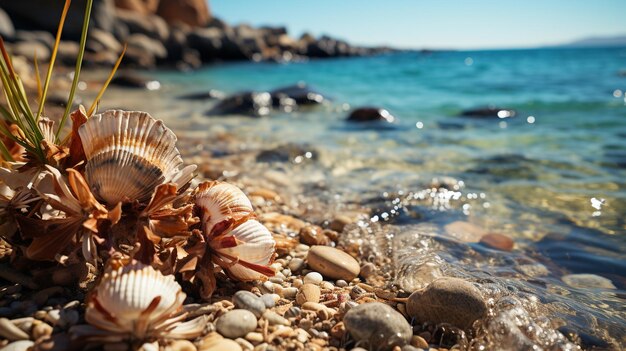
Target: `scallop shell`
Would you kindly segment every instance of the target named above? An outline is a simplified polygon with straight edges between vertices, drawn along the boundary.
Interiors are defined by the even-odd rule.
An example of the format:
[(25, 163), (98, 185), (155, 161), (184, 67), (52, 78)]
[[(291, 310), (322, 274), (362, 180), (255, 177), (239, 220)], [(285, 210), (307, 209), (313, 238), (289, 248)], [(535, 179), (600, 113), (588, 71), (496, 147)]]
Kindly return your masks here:
[(105, 273), (100, 283), (89, 298), (85, 317), (88, 323), (100, 329), (116, 333), (131, 333), (134, 337), (141, 339), (147, 336), (155, 335), (171, 329), (183, 318), (182, 304), (186, 296), (172, 275), (165, 276), (150, 266), (136, 263)]
[(173, 132), (145, 112), (111, 110), (93, 116), (78, 129), (87, 160), (85, 172), (86, 178), (95, 196), (110, 205), (114, 205), (121, 201), (126, 202), (137, 200), (141, 202), (148, 201), (156, 186), (171, 182), (176, 183), (180, 189), (191, 180), (196, 166), (194, 165), (180, 169), (183, 162), (179, 152), (175, 145), (177, 139)]
[(220, 234), (219, 232), (226, 230), (236, 222), (244, 218), (250, 217), (253, 213), (252, 205), (250, 201), (242, 191), (237, 187), (229, 183), (217, 181), (209, 181), (199, 185), (195, 200), (196, 206), (200, 208), (203, 225), (203, 231), (208, 236), (212, 236)]
[(272, 263), (274, 256), (276, 243), (270, 231), (258, 221), (251, 219), (239, 225), (223, 236), (210, 241), (209, 244), (212, 248), (219, 258), (218, 263), (228, 272), (230, 276), (241, 281), (258, 280), (265, 280), (269, 276), (274, 276), (274, 271), (268, 266)]

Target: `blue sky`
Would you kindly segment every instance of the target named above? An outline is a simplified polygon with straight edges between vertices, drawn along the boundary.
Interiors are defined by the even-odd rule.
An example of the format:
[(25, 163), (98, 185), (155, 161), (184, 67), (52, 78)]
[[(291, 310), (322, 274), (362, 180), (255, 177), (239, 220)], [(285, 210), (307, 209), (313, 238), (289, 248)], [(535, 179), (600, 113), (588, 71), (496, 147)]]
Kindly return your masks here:
[(415, 48), (503, 48), (540, 46), (566, 42), (584, 37), (600, 35), (626, 35), (626, 0), (377, 0), (311, 0), (307, 1), (291, 0), (209, 0), (214, 15), (234, 24), (246, 22), (255, 25), (285, 25), (292, 35), (299, 35), (306, 30), (316, 35), (325, 33), (348, 40), (354, 43), (370, 45), (387, 44), (398, 47)]

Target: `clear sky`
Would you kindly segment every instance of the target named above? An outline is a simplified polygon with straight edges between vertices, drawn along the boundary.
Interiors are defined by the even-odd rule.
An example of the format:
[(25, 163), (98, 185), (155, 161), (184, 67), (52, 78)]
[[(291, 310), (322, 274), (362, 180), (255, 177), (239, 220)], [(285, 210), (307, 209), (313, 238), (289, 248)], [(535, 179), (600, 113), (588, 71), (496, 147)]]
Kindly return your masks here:
[(213, 14), (231, 24), (248, 23), (255, 25), (285, 25), (292, 35), (301, 35), (305, 30), (315, 35), (327, 34), (348, 40), (352, 43), (370, 45), (386, 44), (398, 47), (415, 48), (503, 48), (539, 46), (562, 43), (585, 37), (603, 35), (626, 35), (626, 0), (307, 0), (209, 0)]

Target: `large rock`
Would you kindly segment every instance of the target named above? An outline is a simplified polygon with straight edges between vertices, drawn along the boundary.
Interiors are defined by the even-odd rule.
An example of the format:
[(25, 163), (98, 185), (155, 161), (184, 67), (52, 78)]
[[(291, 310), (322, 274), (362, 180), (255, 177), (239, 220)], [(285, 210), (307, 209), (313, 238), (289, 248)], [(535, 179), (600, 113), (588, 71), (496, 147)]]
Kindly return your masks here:
[(373, 107), (361, 107), (353, 110), (347, 118), (347, 121), (352, 122), (384, 122), (391, 123), (395, 122), (396, 118), (387, 110), (383, 108)]
[(0, 36), (1, 36), (6, 39), (12, 39), (15, 34), (15, 29), (12, 22), (10, 18), (6, 12), (0, 8)]
[(161, 0), (157, 10), (157, 14), (165, 19), (168, 23), (173, 24), (180, 22), (195, 27), (202, 27), (208, 24), (211, 18), (211, 15), (206, 0)]
[(159, 5), (159, 0), (115, 0), (115, 6), (118, 8), (129, 10), (142, 14), (155, 14)]
[(35, 41), (39, 42), (43, 44), (51, 51), (55, 42), (55, 38), (51, 33), (44, 31), (37, 30), (33, 31), (17, 30), (14, 38), (16, 42), (25, 41)]
[(160, 41), (165, 41), (169, 36), (169, 27), (165, 21), (165, 20), (158, 16), (154, 15), (138, 15), (137, 13), (127, 10), (117, 9), (115, 18), (118, 23), (125, 26), (131, 34), (138, 33)]
[(512, 109), (503, 108), (491, 106), (487, 107), (481, 107), (472, 109), (468, 109), (461, 112), (459, 116), (465, 117), (478, 118), (508, 118), (516, 116), (516, 111)]
[(463, 329), (469, 329), (476, 320), (481, 318), (486, 315), (488, 308), (486, 303), (480, 291), (471, 283), (462, 279), (449, 277), (437, 279), (433, 282), (423, 291), (417, 291), (410, 295), (407, 305), (407, 310), (408, 314), (416, 319), (418, 323), (430, 322), (435, 324), (444, 323), (448, 323)]
[(243, 92), (232, 95), (217, 103), (212, 109), (207, 112), (208, 115), (243, 115), (257, 117), (266, 115), (270, 113), (272, 105), (272, 102), (270, 94), (266, 92)]
[(86, 49), (92, 52), (103, 52), (101, 51), (111, 52), (117, 55), (122, 52), (122, 45), (113, 35), (108, 32), (103, 31), (98, 29), (93, 29), (89, 31), (86, 45)]
[[(10, 16), (16, 29), (35, 30), (42, 30), (55, 33), (57, 29), (64, 4), (64, 1), (39, 0), (18, 1), (14, 0), (0, 0), (0, 7)], [(107, 31), (112, 30), (115, 7), (112, 0), (94, 0), (92, 8), (90, 24), (94, 27)], [(78, 40), (82, 32), (82, 27), (86, 0), (74, 0), (70, 7), (64, 27), (63, 34), (66, 39)]]
[(135, 48), (141, 51), (146, 55), (154, 56), (157, 59), (162, 60), (167, 57), (167, 51), (165, 47), (162, 42), (148, 37), (145, 35), (136, 33), (138, 34), (132, 34), (128, 39), (128, 48)]
[(397, 346), (402, 346), (409, 343), (412, 336), (412, 328), (402, 315), (391, 307), (385, 304), (377, 302), (371, 302), (359, 305), (350, 309), (346, 314), (343, 319), (346, 329), (356, 340), (368, 343), (369, 349), (374, 350), (390, 350)]
[(189, 33), (187, 37), (187, 43), (190, 48), (197, 50), (200, 54), (201, 59), (205, 62), (210, 62), (219, 58), (222, 48), (225, 35), (223, 30), (218, 28), (213, 27), (211, 28), (196, 29)]
[(159, 88), (160, 84), (158, 81), (145, 78), (136, 74), (129, 72), (123, 71), (117, 73), (111, 81), (111, 85), (120, 87), (129, 88), (142, 89), (155, 90)]
[(271, 92), (272, 98), (275, 103), (282, 98), (286, 97), (292, 99), (299, 105), (303, 105), (318, 104), (323, 102), (326, 98), (320, 93), (310, 88), (305, 82), (300, 82), (294, 85), (278, 88)]

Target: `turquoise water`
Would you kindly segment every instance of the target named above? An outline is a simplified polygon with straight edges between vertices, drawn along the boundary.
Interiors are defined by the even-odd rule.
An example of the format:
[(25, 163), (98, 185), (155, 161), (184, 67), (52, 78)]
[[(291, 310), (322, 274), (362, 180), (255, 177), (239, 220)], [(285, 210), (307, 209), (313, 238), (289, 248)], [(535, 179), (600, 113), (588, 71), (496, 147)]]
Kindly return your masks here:
[[(414, 226), (428, 225), (435, 238), (445, 237), (445, 226), (455, 221), (469, 222), (488, 232), (504, 233), (516, 240), (513, 253), (496, 252), (469, 242), (463, 250), (445, 241), (429, 251), (449, 264), (449, 272), (479, 280), (494, 279), (501, 287), (537, 296), (549, 309), (544, 314), (585, 335), (592, 345), (596, 338), (617, 345), (626, 343), (626, 96), (626, 48), (605, 49), (563, 49), (406, 53), (366, 58), (335, 59), (286, 64), (264, 63), (240, 63), (216, 65), (192, 73), (160, 72), (155, 75), (164, 84), (160, 92), (138, 98), (127, 92), (111, 92), (131, 107), (163, 111), (155, 114), (202, 142), (200, 148), (218, 157), (234, 153), (232, 146), (226, 151), (210, 138), (225, 131), (237, 136), (238, 151), (263, 150), (290, 143), (321, 157), (308, 163), (297, 157), (286, 164), (252, 165), (249, 173), (280, 169), (305, 185), (301, 192), (328, 204), (327, 213), (357, 204), (371, 210), (371, 222), (384, 222), (404, 241)], [(276, 112), (262, 119), (233, 116), (216, 118), (204, 116), (214, 101), (187, 102), (174, 98), (184, 93), (216, 89), (229, 93), (245, 90), (267, 90), (304, 81), (332, 99), (330, 104), (289, 113)], [(351, 107), (376, 106), (388, 109), (398, 120), (393, 126), (354, 126), (344, 121)], [(457, 116), (462, 110), (491, 105), (517, 110), (515, 118), (477, 119)], [(566, 284), (569, 274), (592, 274), (609, 279), (614, 288)], [(493, 348), (505, 348), (505, 344), (524, 348), (530, 345), (490, 341)], [(447, 189), (436, 190), (432, 183), (447, 183)], [(549, 348), (552, 344), (535, 340), (535, 344)], [(528, 300), (518, 296), (528, 312)], [(541, 320), (535, 311), (533, 321)], [(416, 263), (421, 257), (409, 256)]]

